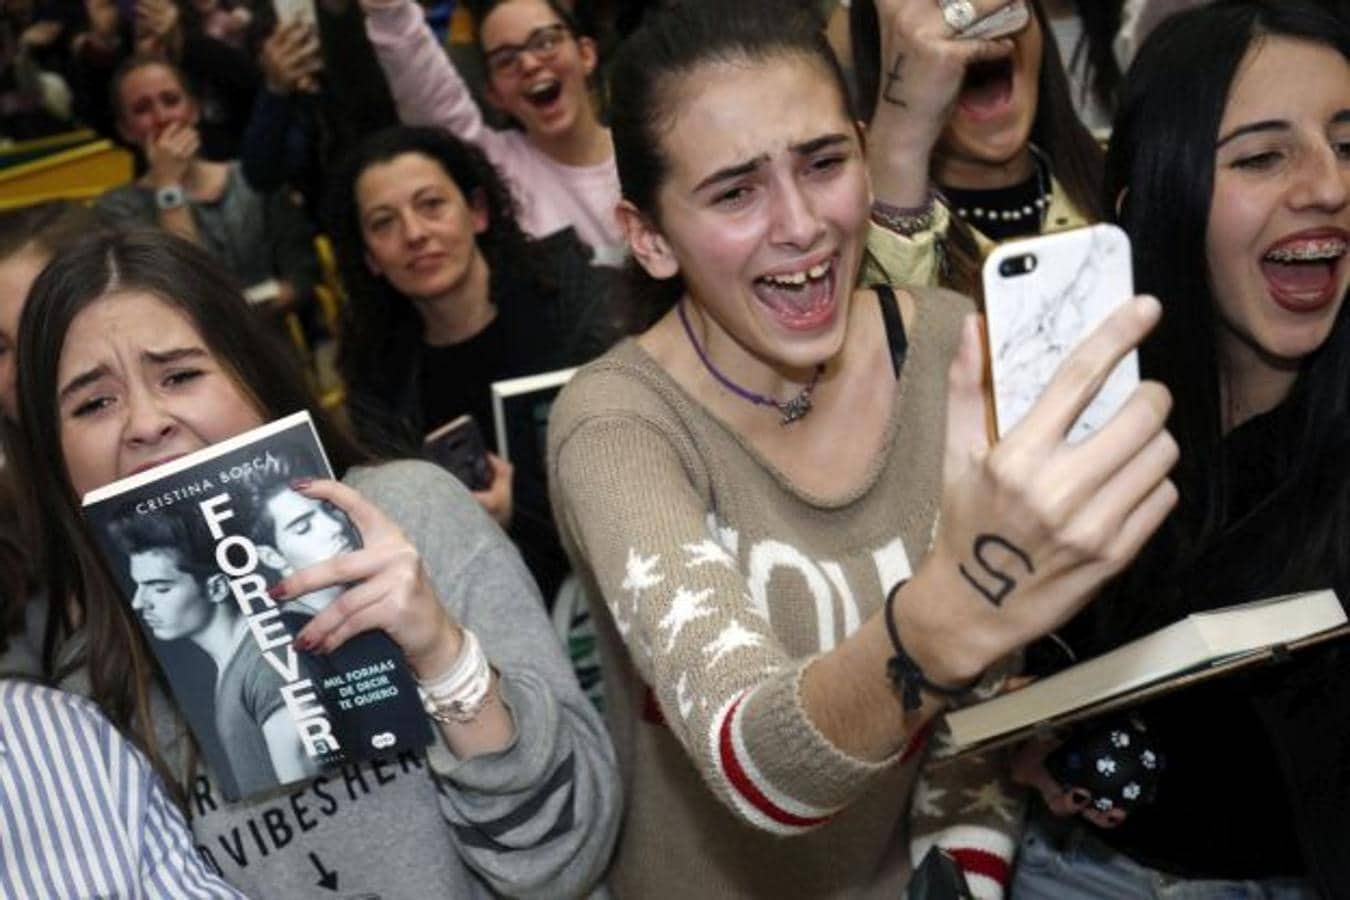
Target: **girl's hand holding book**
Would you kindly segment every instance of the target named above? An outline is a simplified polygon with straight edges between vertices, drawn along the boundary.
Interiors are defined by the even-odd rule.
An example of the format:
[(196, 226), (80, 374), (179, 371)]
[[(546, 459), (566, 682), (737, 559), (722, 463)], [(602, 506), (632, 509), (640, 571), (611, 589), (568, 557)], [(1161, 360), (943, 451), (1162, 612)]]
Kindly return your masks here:
[(334, 586), (345, 585), (346, 589), (329, 607), (316, 615), (296, 636), (295, 643), (300, 650), (324, 653), (333, 651), (353, 635), (370, 629), (382, 629), (397, 643), (417, 678), (426, 679), (447, 671), (457, 659), (462, 642), (462, 631), (443, 609), (416, 547), (387, 516), (350, 487), (333, 480), (298, 481), (291, 488), (307, 497), (332, 503), (347, 515), (362, 537), (362, 547), (298, 571), (277, 583), (270, 591), (274, 599), (289, 599)]

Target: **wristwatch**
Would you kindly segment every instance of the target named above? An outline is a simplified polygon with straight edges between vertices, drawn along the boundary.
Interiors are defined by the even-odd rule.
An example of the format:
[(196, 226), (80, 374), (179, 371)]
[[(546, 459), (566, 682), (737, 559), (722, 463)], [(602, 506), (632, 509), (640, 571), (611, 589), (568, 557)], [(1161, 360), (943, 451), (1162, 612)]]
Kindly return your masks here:
[(159, 188), (155, 191), (155, 201), (157, 209), (164, 211), (182, 208), (186, 203), (186, 198), (183, 189), (180, 185), (172, 185)]

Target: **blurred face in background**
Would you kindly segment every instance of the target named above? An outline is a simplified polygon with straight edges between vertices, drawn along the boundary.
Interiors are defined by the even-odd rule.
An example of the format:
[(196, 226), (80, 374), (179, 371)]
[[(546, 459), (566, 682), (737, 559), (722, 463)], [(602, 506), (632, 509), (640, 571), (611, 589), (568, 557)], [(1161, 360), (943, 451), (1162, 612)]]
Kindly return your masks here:
[(16, 390), (17, 365), (15, 356), (20, 318), (30, 288), (49, 259), (49, 255), (35, 244), (29, 244), (12, 255), (0, 260), (0, 413), (11, 422), (17, 421), (18, 413)]
[(554, 139), (567, 135), (588, 112), (590, 100), (586, 81), (597, 64), (597, 54), (592, 40), (574, 35), (544, 0), (509, 0), (493, 8), (484, 18), (479, 31), (488, 73), (487, 100), (521, 124), (527, 134), (538, 140)]
[(171, 125), (194, 127), (199, 119), (199, 109), (196, 102), (172, 69), (164, 65), (153, 63), (138, 67), (127, 73), (118, 87), (117, 119), (119, 131), (125, 140), (139, 147), (156, 138)]
[(437, 161), (419, 153), (403, 153), (386, 162), (373, 163), (358, 176), (354, 189), (367, 265), (373, 273), (386, 279), (393, 288), (413, 300), (433, 300), (450, 294), (466, 280), (474, 264), (482, 259), (475, 238), (488, 227), (488, 214), (482, 199), (469, 200)]
[(963, 87), (939, 141), (937, 159), (940, 181), (942, 164), (948, 161), (973, 165), (1004, 165), (1026, 149), (1036, 114), (1039, 95), (1039, 80), (1044, 48), (1041, 26), (1034, 13), (1028, 23), (1013, 39), (1013, 52), (1003, 59), (974, 64), (968, 68)]

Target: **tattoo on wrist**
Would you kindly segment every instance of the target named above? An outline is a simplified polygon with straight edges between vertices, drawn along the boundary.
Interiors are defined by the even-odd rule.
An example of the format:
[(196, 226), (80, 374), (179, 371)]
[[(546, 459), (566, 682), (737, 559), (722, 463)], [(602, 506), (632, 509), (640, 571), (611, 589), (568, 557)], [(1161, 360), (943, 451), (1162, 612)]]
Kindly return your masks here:
[(899, 95), (899, 88), (902, 78), (902, 67), (904, 60), (904, 54), (897, 53), (894, 62), (885, 76), (885, 83), (882, 97), (887, 103), (903, 108), (907, 108), (909, 104)]
[(1034, 566), (1025, 551), (1006, 539), (996, 534), (979, 534), (973, 543), (972, 554), (982, 571), (980, 578), (972, 574), (963, 563), (958, 565), (959, 573), (978, 593), (995, 606), (999, 606), (1017, 586), (1017, 580), (988, 556), (991, 548), (1002, 548), (1010, 559), (1021, 563), (1027, 573), (1035, 573)]

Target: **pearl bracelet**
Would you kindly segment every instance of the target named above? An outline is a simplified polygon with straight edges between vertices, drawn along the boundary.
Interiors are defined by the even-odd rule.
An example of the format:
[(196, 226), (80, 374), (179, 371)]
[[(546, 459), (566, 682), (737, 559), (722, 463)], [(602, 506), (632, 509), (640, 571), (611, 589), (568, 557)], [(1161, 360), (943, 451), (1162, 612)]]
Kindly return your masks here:
[(487, 702), (491, 683), (492, 671), (475, 634), (467, 629), (461, 629), (463, 638), (460, 653), (448, 672), (431, 681), (418, 681), (424, 709), (430, 717), (439, 722), (468, 723), (475, 719)]

